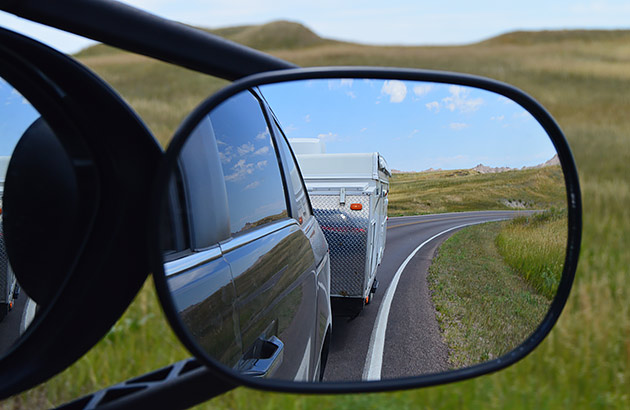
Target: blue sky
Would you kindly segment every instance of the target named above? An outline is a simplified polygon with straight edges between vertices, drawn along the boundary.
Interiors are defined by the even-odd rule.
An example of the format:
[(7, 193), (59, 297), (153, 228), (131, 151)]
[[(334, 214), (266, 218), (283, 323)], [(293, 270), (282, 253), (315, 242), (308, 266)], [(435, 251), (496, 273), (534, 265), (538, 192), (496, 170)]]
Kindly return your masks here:
[[(385, 2), (381, 0), (356, 0), (343, 2), (330, 0), (309, 1), (297, 0), (284, 0), (269, 2), (254, 0), (194, 0), (190, 1), (154, 0), (129, 0), (128, 3), (164, 17), (195, 25), (214, 28), (242, 24), (258, 24), (280, 19), (286, 19), (303, 23), (324, 37), (373, 44), (463, 44), (477, 41), (506, 32), (522, 29), (527, 30), (584, 28), (604, 28), (609, 29), (630, 27), (630, 2), (617, 0), (601, 1), (549, 1), (533, 0), (525, 2), (472, 1), (456, 0), (444, 2), (430, 2), (413, 0)], [(65, 52), (74, 52), (91, 44), (87, 40), (28, 22), (0, 11), (0, 25), (34, 37)]]
[(508, 166), (514, 168), (537, 165), (551, 159), (556, 152), (545, 132), (535, 119), (519, 105), (498, 94), (474, 88), (442, 84), (393, 80), (339, 79), (331, 80), (323, 79), (274, 84), (259, 87), (274, 111), (289, 138), (318, 138), (324, 141), (327, 153), (380, 152), (392, 168), (404, 171), (420, 171), (428, 169), (467, 169), (482, 163), (487, 166)]
[(25, 98), (10, 85), (0, 78), (0, 137), (0, 156), (10, 156), (15, 146), (25, 130), (39, 117), (39, 114)]

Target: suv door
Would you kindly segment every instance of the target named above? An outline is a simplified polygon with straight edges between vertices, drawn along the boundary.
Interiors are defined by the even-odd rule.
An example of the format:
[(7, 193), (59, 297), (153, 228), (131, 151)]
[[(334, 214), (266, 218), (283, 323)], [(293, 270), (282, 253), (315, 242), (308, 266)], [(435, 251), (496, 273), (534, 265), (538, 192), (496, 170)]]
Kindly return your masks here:
[(264, 104), (271, 124), (272, 133), (279, 149), (282, 160), (284, 173), (290, 194), (292, 212), (304, 233), (309, 239), (314, 252), (317, 266), (316, 272), (317, 314), (317, 322), (315, 338), (315, 353), (312, 364), (313, 368), (321, 367), (319, 374), (322, 378), (327, 355), (327, 348), (324, 346), (332, 328), (332, 314), (330, 298), (330, 261), (327, 242), (319, 224), (313, 214), (306, 187), (303, 180), (295, 157), (289, 146), (287, 138), (270, 108), (267, 104)]
[(238, 365), (240, 371), (257, 376), (296, 380), (312, 380), (316, 370), (313, 366), (313, 356), (318, 353), (315, 341), (317, 299), (315, 273), (316, 265), (311, 243), (300, 228), (298, 221), (292, 217), (290, 198), (276, 146), (269, 131), (269, 124), (263, 112), (260, 100), (252, 93), (244, 92), (229, 99), (214, 109), (209, 117), (213, 128), (223, 173), (229, 212), (230, 238), (219, 243), (223, 257), (230, 267), (236, 292), (236, 307), (244, 357)]

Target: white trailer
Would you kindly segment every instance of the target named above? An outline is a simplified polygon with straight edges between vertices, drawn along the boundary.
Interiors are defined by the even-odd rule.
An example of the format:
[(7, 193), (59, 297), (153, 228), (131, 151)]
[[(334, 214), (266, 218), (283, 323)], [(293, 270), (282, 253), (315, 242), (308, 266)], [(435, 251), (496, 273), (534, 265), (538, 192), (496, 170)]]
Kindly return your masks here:
[(331, 269), (331, 293), (333, 313), (338, 316), (356, 316), (368, 302), (378, 286), (376, 278), (377, 268), (381, 261), (385, 247), (387, 223), (387, 211), (390, 171), (384, 158), (378, 152), (366, 153), (327, 154), (323, 143), (317, 139), (289, 139), (291, 143), (302, 173), (315, 215), (327, 239), (330, 251)]

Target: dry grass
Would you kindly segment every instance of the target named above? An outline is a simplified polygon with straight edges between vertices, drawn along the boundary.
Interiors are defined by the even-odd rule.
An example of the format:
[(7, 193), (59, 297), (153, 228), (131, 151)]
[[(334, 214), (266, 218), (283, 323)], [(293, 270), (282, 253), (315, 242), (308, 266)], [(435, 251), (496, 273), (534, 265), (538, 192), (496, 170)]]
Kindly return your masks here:
[(562, 172), (559, 166), (545, 167), (545, 168), (483, 174), (473, 170), (456, 170), (414, 173), (394, 174), (390, 180), (390, 188), (388, 214), (394, 216), (487, 210), (512, 210), (515, 209), (507, 205), (508, 201), (517, 202), (524, 205), (526, 209), (539, 210), (566, 206), (566, 196)]

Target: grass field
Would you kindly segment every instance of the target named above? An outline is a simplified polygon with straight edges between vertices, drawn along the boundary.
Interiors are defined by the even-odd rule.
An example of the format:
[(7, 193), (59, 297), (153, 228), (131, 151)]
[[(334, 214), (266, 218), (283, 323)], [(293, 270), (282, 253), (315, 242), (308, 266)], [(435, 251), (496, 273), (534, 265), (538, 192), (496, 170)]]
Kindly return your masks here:
[(524, 209), (539, 210), (566, 206), (566, 196), (562, 173), (560, 166), (551, 166), (546, 168), (513, 171), (498, 173), (481, 174), (473, 170), (465, 170), (394, 174), (390, 180), (390, 190), (388, 210), (389, 216), (397, 216), (484, 210), (516, 210), (507, 205), (508, 201), (523, 203)]
[[(275, 42), (273, 54), (304, 66), (321, 65), (367, 65), (396, 66), (457, 71), (487, 76), (519, 87), (542, 103), (556, 119), (566, 134), (575, 156), (580, 175), (584, 205), (583, 244), (575, 284), (565, 310), (551, 334), (529, 357), (502, 372), (455, 384), (409, 391), (366, 395), (316, 396), (266, 393), (240, 388), (204, 404), (206, 408), (307, 409), (338, 408), (488, 408), (493, 409), (630, 408), (630, 185), (630, 99), (626, 90), (630, 90), (630, 31), (579, 31), (575, 32), (514, 33), (474, 45), (453, 47), (374, 47), (323, 42), (302, 48), (286, 48), (283, 41)], [(168, 329), (148, 285), (119, 322), (122, 342), (131, 339), (133, 334), (142, 335), (135, 350), (124, 344), (113, 348), (111, 338), (105, 338), (98, 346), (65, 372), (45, 384), (3, 404), (7, 408), (29, 408), (61, 403), (76, 396), (151, 370), (185, 354)], [(79, 59), (112, 84), (142, 117), (162, 143), (166, 143), (186, 113), (226, 82), (102, 47), (80, 55)]]
[(445, 342), (449, 349), (449, 365), (453, 368), (466, 367), (499, 357), (515, 348), (533, 332), (548, 310), (551, 300), (537, 292), (518, 271), (507, 264), (495, 243), (495, 239), (507, 229), (511, 229), (512, 221), (471, 226), (456, 233), (442, 244), (429, 270), (428, 281), (437, 319)]

